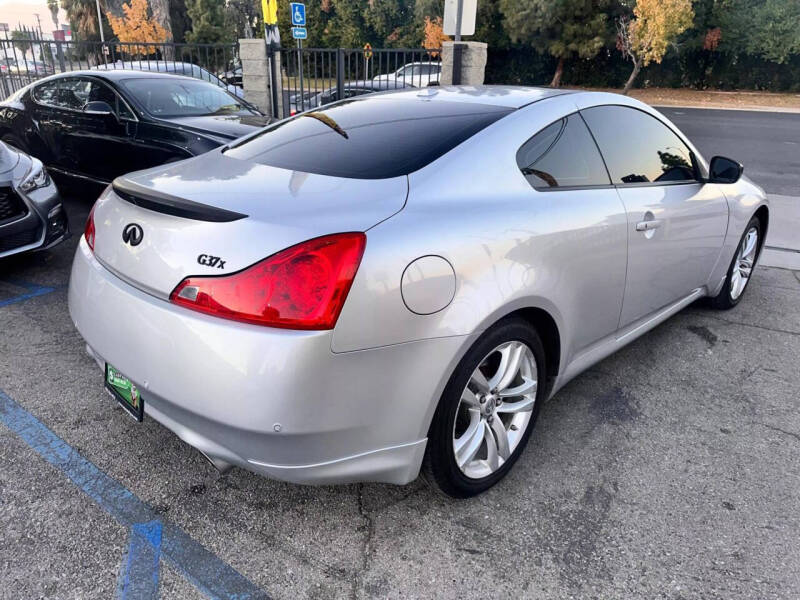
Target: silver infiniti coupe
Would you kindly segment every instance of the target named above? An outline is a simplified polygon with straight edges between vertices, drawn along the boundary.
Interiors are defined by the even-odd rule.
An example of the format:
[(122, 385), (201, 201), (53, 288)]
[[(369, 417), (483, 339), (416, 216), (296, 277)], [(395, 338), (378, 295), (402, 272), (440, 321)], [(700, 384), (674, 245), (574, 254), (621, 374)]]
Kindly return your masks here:
[(742, 165), (720, 156), (707, 162), (685, 136), (660, 113), (633, 99), (612, 94), (509, 87), (463, 87), (406, 91), (351, 99), (288, 119), (205, 155), (117, 179), (96, 201), (74, 260), (69, 293), (70, 314), (103, 372), (106, 390), (135, 418), (153, 417), (204, 454), (221, 470), (237, 465), (273, 478), (302, 483), (369, 481), (408, 483), (423, 469), (450, 495), (464, 497), (485, 491), (509, 471), (527, 444), (542, 403), (573, 377), (703, 296), (719, 310), (736, 306), (745, 291), (767, 231), (769, 211), (763, 190), (742, 176)]

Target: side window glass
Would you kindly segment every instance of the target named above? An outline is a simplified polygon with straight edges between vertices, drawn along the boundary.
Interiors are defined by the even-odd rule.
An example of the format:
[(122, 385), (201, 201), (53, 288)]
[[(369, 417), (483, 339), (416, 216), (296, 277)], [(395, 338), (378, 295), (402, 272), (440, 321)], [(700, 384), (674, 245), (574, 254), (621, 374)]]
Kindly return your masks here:
[(118, 116), (122, 119), (132, 120), (136, 120), (136, 117), (128, 107), (126, 103), (118, 97), (116, 107)]
[(36, 101), (45, 104), (52, 105), (56, 104), (58, 80), (56, 80), (35, 87), (33, 91), (33, 96)]
[(108, 86), (96, 81), (91, 81), (89, 82), (87, 102), (96, 101), (103, 101), (110, 105), (112, 109), (116, 109), (116, 94)]
[(56, 99), (55, 103), (58, 107), (74, 110), (81, 110), (87, 101), (89, 89), (89, 82), (82, 80), (69, 78), (58, 80)]
[(517, 152), (517, 163), (523, 174), (534, 189), (580, 186), (610, 185), (609, 178), (598, 150), (585, 124), (579, 115), (573, 114), (546, 127), (525, 143)]
[(599, 146), (615, 185), (660, 182), (693, 181), (697, 179), (691, 152), (684, 142), (664, 124), (647, 113), (633, 108), (621, 106), (600, 106), (581, 111)]

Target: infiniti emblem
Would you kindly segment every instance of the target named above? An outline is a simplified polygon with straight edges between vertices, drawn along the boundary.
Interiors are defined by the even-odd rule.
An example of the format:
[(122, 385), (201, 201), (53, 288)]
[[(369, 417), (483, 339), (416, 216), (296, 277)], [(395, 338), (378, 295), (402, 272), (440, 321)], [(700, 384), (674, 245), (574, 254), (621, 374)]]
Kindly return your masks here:
[(130, 223), (124, 227), (122, 235), (123, 241), (131, 246), (136, 246), (140, 244), (143, 238), (143, 231), (140, 225), (134, 223)]

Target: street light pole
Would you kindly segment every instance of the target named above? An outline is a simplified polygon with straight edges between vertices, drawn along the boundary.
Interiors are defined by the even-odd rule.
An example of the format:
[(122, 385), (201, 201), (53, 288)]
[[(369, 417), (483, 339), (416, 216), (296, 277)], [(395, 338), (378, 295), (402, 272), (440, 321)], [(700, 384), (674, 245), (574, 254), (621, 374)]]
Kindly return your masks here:
[(104, 33), (102, 23), (101, 11), (100, 4), (100, 0), (96, 0), (96, 5), (99, 31), (102, 44), (105, 44)]

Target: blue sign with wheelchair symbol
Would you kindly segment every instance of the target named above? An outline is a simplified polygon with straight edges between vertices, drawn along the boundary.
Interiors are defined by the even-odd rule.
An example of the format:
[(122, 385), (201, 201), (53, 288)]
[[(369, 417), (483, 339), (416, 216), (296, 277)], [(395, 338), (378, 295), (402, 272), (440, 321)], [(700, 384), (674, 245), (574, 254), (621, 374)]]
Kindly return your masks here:
[(290, 3), (291, 22), (294, 27), (305, 27), (306, 23), (306, 17), (305, 4), (293, 2), (294, 3)]

